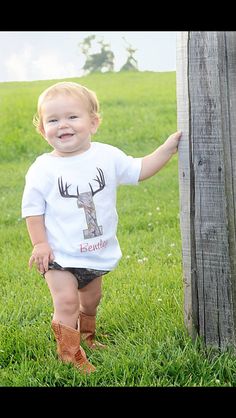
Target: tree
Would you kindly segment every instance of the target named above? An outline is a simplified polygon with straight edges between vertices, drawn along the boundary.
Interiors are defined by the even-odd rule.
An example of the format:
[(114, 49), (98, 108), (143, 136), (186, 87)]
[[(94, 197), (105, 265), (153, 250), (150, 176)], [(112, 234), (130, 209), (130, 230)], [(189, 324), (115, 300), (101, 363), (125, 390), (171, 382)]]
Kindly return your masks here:
[(185, 323), (193, 338), (200, 334), (207, 345), (223, 349), (230, 346), (236, 348), (236, 236), (235, 232), (236, 212), (235, 198), (236, 194), (236, 32), (202, 32), (180, 32), (177, 41), (177, 91), (178, 125), (183, 132), (179, 150), (180, 212), (185, 293)]
[(138, 65), (137, 61), (134, 57), (134, 53), (138, 50), (133, 48), (132, 48), (131, 44), (127, 42), (127, 41), (123, 36), (124, 41), (126, 42), (128, 46), (126, 48), (127, 53), (128, 51), (128, 55), (126, 63), (121, 67), (120, 71), (138, 71)]
[(79, 45), (83, 54), (85, 55), (86, 59), (83, 69), (85, 73), (102, 72), (109, 71), (113, 71), (114, 67), (114, 53), (109, 49), (110, 45), (106, 43), (102, 40), (96, 42), (100, 45), (100, 51), (97, 53), (91, 54), (90, 51), (92, 47), (92, 41), (94, 41), (96, 37), (95, 35), (91, 35), (83, 40)]

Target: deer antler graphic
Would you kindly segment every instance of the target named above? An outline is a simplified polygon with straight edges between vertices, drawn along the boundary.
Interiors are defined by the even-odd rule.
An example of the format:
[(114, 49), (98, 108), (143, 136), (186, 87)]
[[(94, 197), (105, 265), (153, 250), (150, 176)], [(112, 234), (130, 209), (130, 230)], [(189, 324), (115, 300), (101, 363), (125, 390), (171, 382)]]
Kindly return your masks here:
[(103, 169), (98, 168), (97, 169), (99, 173), (100, 177), (96, 176), (96, 179), (92, 179), (97, 182), (98, 182), (99, 186), (99, 189), (98, 189), (94, 192), (90, 183), (89, 184), (91, 191), (93, 197), (96, 193), (97, 193), (104, 189), (105, 185), (105, 181), (104, 174), (102, 170)]
[(102, 169), (97, 168), (98, 174), (93, 180), (98, 183), (98, 189), (94, 191), (90, 182), (89, 185), (91, 191), (80, 193), (77, 185), (77, 194), (69, 194), (69, 189), (71, 185), (70, 183), (68, 186), (67, 181), (64, 186), (62, 177), (58, 178), (58, 186), (60, 194), (63, 198), (77, 198), (77, 204), (78, 208), (83, 208), (85, 213), (86, 220), (88, 228), (87, 230), (83, 230), (84, 236), (85, 239), (92, 238), (102, 235), (103, 231), (102, 226), (99, 226), (97, 221), (96, 214), (96, 210), (95, 205), (93, 200), (93, 196), (97, 193), (103, 190), (105, 186), (105, 178)]
[[(68, 186), (66, 181), (65, 186), (63, 185), (63, 181), (61, 176), (59, 179), (58, 177), (58, 185), (61, 196), (65, 198), (79, 198), (79, 190), (77, 185), (77, 193), (76, 195), (72, 194), (69, 194), (68, 190), (71, 185), (72, 184), (69, 185)], [(103, 171), (99, 168), (97, 168), (99, 175), (100, 176), (97, 175), (95, 179), (92, 180), (96, 181), (99, 185), (99, 187), (95, 192), (93, 189), (91, 185), (91, 183), (89, 183), (89, 185), (91, 192), (92, 196), (104, 189), (105, 185), (105, 180)]]
[(58, 185), (61, 196), (65, 198), (77, 198), (79, 197), (79, 193), (78, 186), (77, 187), (77, 195), (70, 195), (68, 192), (68, 190), (71, 185), (67, 185), (67, 183), (65, 183), (65, 187), (64, 188), (62, 177), (61, 177), (59, 178), (58, 179)]

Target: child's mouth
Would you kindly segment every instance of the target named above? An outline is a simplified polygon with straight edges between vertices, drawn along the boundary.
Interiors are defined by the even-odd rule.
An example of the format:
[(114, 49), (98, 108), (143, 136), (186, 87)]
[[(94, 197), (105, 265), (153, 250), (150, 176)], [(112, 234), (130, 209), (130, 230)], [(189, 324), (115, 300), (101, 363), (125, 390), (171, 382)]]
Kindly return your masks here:
[(70, 133), (66, 133), (68, 134), (63, 134), (59, 136), (59, 139), (63, 141), (64, 140), (70, 139), (74, 134)]

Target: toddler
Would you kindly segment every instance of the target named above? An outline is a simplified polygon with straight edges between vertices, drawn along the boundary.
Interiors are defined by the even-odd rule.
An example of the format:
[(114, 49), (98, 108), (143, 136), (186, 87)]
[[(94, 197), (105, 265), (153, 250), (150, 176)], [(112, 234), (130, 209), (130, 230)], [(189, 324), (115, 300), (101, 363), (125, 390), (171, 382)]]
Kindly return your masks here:
[(96, 132), (100, 123), (99, 104), (95, 93), (82, 85), (72, 82), (59, 82), (46, 89), (39, 97), (37, 114), (34, 118), (34, 123), (38, 131), (52, 148), (52, 152), (41, 154), (30, 167), (26, 175), (26, 181), (22, 201), (22, 217), (26, 219), (26, 224), (33, 248), (29, 263), (30, 268), (35, 264), (39, 272), (44, 276), (51, 293), (54, 309), (52, 327), (57, 344), (57, 351), (61, 361), (73, 363), (82, 373), (91, 373), (96, 369), (89, 361), (81, 344), (93, 349), (106, 347), (95, 339), (96, 313), (101, 297), (102, 276), (115, 269), (121, 257), (121, 251), (116, 235), (117, 226), (116, 197), (116, 189), (121, 184), (135, 184), (152, 176), (162, 168), (177, 150), (181, 132), (174, 133), (158, 148), (152, 153), (142, 158), (135, 158), (128, 156), (117, 147), (97, 142), (91, 142), (91, 138)]

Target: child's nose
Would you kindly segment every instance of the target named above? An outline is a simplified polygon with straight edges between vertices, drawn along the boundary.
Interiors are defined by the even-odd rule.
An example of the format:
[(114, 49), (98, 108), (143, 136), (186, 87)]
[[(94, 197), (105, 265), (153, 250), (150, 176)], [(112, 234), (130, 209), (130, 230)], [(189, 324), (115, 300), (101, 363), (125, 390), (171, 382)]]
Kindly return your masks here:
[(59, 128), (63, 128), (68, 126), (68, 121), (66, 119), (62, 119), (60, 120), (59, 121)]

